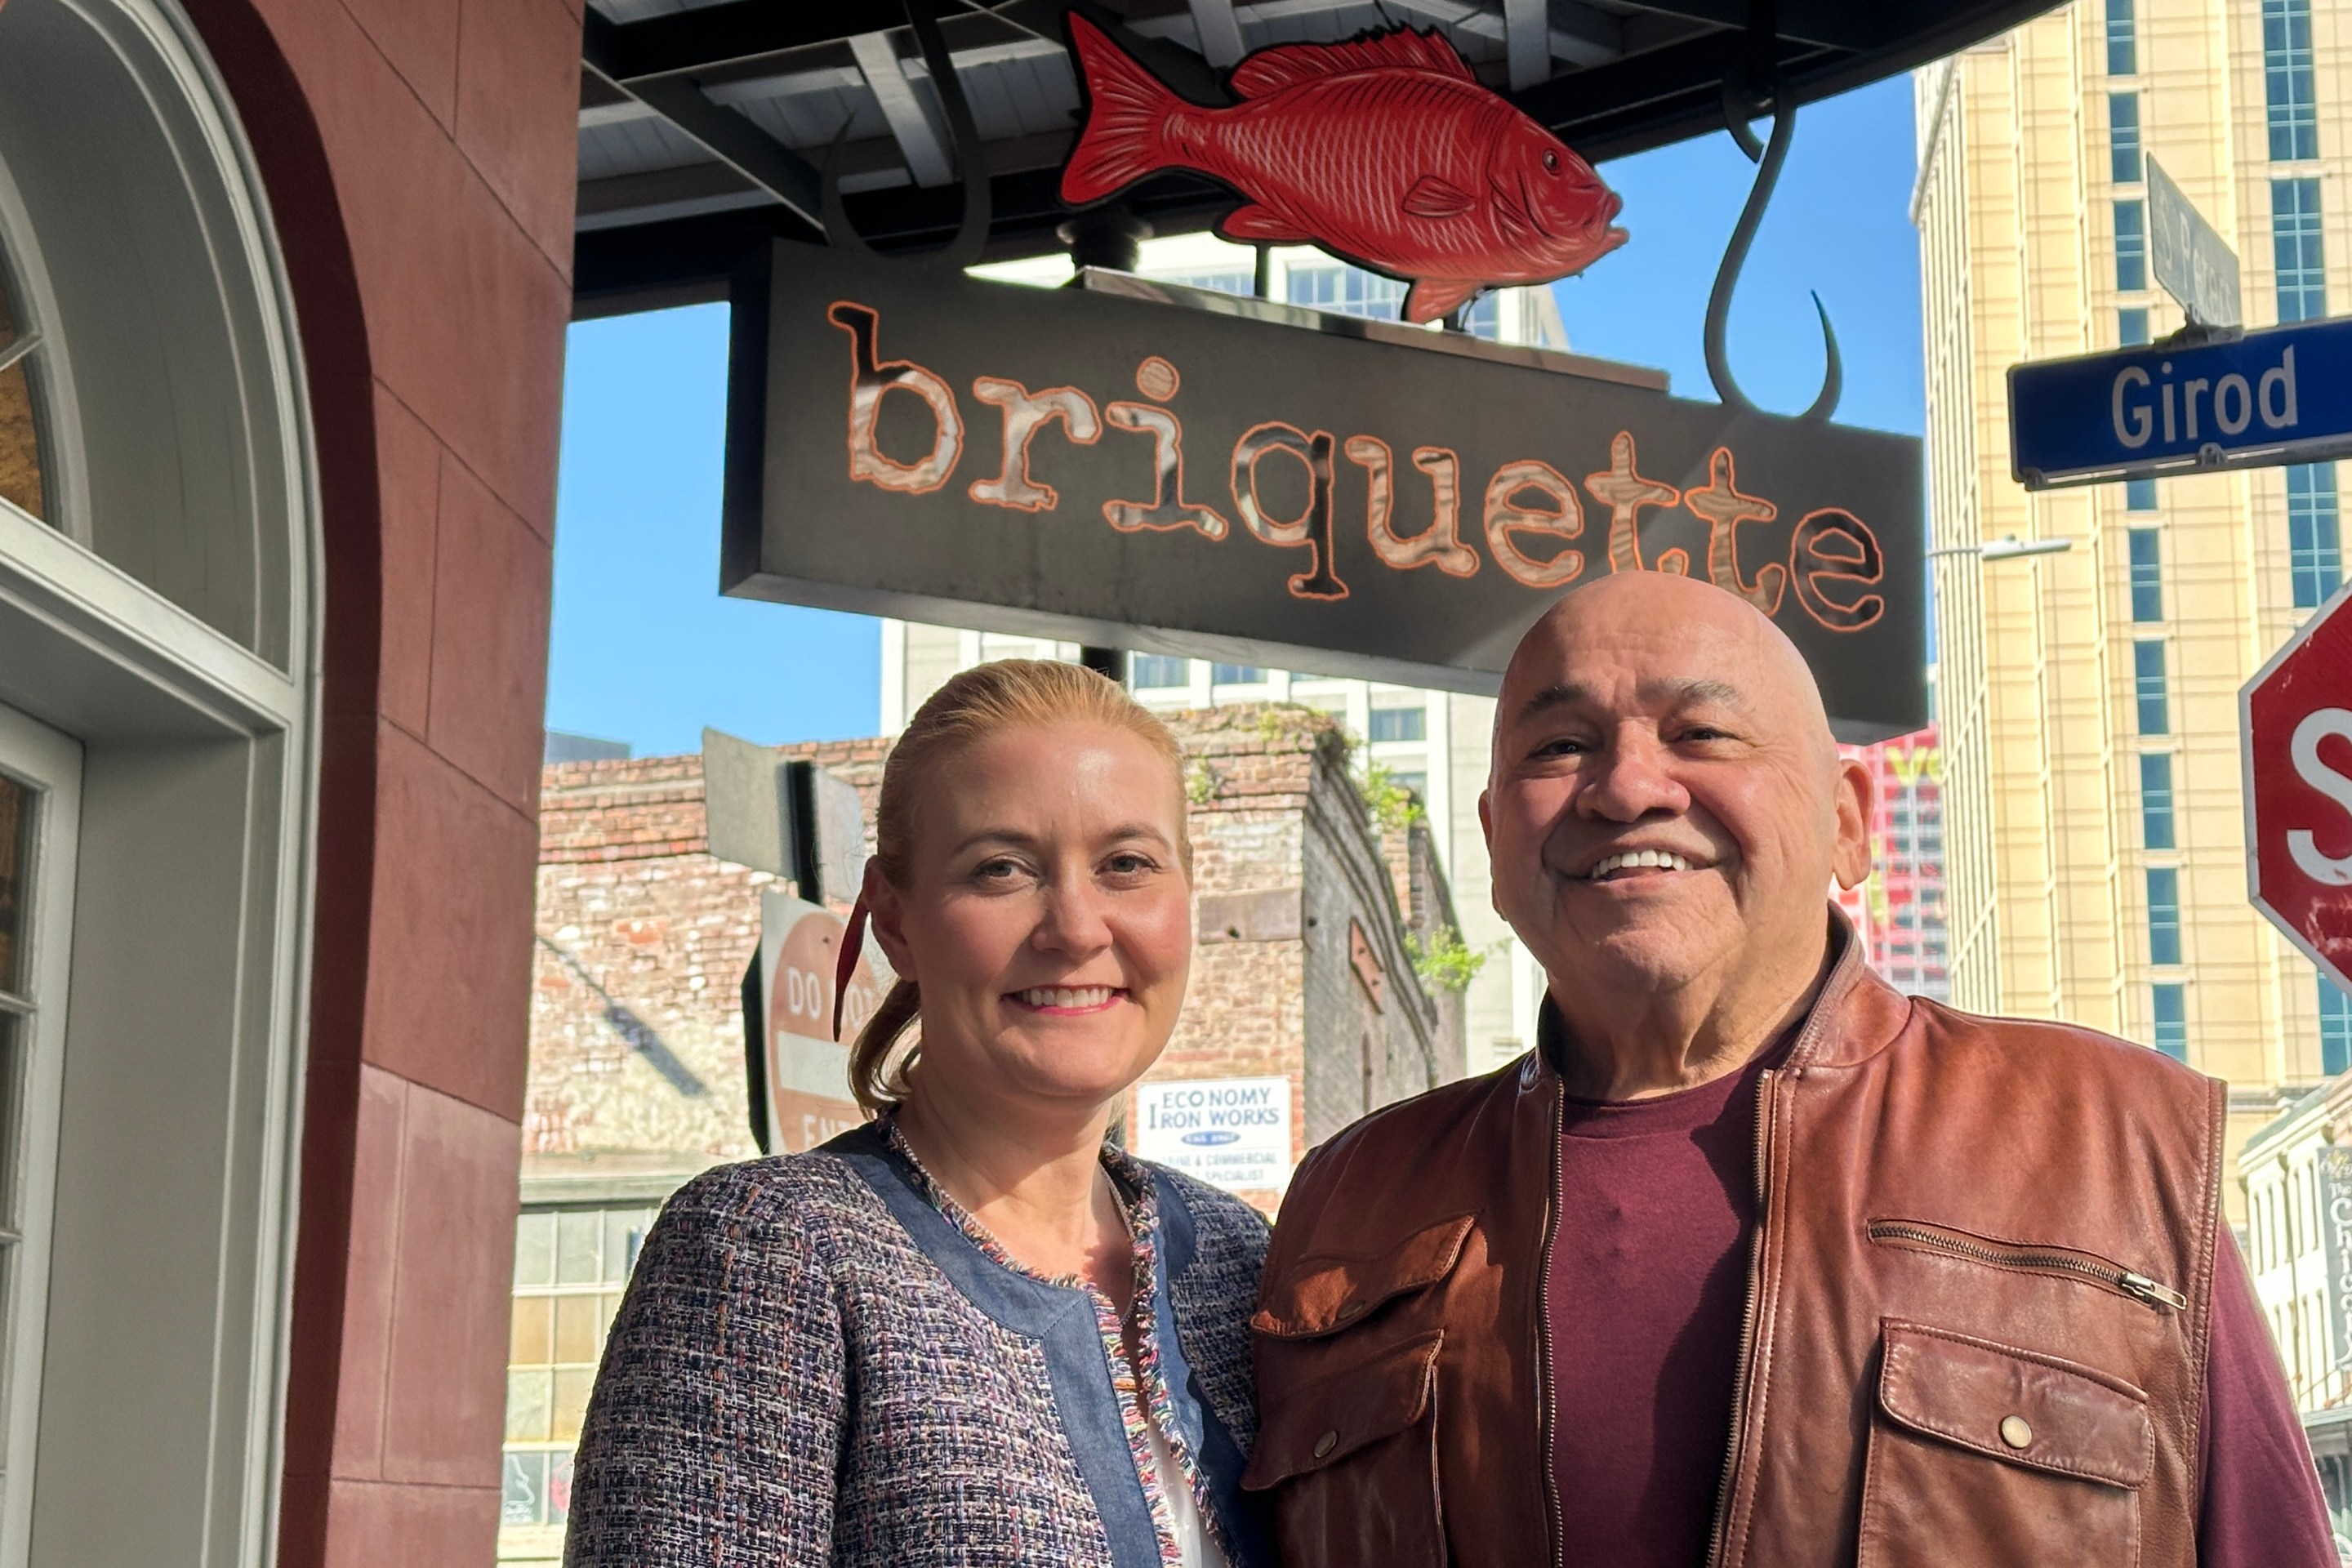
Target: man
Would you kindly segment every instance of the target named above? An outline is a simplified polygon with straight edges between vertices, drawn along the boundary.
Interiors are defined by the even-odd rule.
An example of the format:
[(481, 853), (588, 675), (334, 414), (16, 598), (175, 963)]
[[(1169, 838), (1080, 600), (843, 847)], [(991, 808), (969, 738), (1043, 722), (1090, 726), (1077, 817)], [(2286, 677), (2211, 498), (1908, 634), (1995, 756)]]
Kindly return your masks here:
[(1746, 602), (1696, 580), (1650, 573), (1614, 575), (1569, 595), (1519, 645), (1499, 698), (1485, 823), (1496, 905), (1549, 975), (1536, 1051), (1506, 1069), (1380, 1112), (1328, 1142), (1300, 1169), (1283, 1208), (1254, 1321), (1262, 1426), (1246, 1485), (1271, 1490), (1286, 1567), (1590, 1563), (1605, 1568), (2113, 1564), (2315, 1568), (2336, 1563), (2315, 1477), (2247, 1278), (2220, 1213), (2223, 1088), (2143, 1047), (2064, 1026), (1977, 1018), (1898, 994), (1871, 975), (1825, 891), (1867, 874), (1868, 775), (1838, 757), (1814, 683), (1794, 646)]

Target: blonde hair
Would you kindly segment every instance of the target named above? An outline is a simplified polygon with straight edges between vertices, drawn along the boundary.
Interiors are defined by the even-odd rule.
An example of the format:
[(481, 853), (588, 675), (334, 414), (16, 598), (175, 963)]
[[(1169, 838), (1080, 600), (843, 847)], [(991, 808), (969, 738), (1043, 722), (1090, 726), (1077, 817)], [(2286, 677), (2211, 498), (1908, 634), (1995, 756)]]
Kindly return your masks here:
[[(1147, 742), (1166, 762), (1181, 796), (1183, 760), (1181, 747), (1165, 725), (1118, 683), (1085, 667), (1055, 661), (1008, 658), (960, 671), (926, 700), (909, 721), (886, 762), (877, 813), (876, 865), (893, 889), (908, 889), (923, 790), (942, 778), (958, 752), (989, 737), (1017, 727), (1090, 723), (1127, 731)], [(893, 1058), (894, 1048), (920, 1012), (916, 982), (899, 978), (859, 1031), (849, 1051), (849, 1081), (857, 1100), (870, 1114), (901, 1104), (909, 1092), (909, 1071), (919, 1053), (919, 1042)], [(1180, 813), (1177, 850), (1189, 878), (1192, 867), (1192, 847)]]

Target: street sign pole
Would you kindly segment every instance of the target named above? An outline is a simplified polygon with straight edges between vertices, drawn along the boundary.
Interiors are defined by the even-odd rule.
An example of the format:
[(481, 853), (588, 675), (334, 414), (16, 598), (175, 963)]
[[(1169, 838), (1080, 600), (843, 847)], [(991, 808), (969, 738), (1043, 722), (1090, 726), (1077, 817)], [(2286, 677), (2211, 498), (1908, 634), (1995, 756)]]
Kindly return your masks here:
[(2179, 303), (2188, 323), (2180, 331), (2157, 342), (2111, 353), (2014, 365), (2009, 373), (2013, 476), (2029, 490), (2183, 472), (2318, 461), (2352, 451), (2352, 321), (2308, 321), (2249, 335), (2243, 333), (2239, 263), (2231, 248), (2152, 156), (2146, 158), (2149, 263), (2157, 282)]
[(2339, 987), (2352, 993), (2352, 582), (2337, 592), (2241, 691), (2250, 900)]

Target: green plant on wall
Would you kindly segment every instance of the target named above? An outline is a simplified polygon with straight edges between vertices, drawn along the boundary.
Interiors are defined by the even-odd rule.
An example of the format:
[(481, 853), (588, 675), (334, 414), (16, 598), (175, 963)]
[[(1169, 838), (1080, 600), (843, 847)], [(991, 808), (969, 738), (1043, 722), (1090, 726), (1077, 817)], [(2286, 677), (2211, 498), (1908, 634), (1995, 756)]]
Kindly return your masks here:
[(1368, 812), (1383, 831), (1402, 831), (1425, 819), (1425, 809), (1412, 789), (1395, 782), (1389, 769), (1378, 763), (1370, 763), (1358, 781), (1358, 791)]
[(1204, 759), (1196, 759), (1185, 771), (1185, 788), (1188, 800), (1194, 805), (1205, 805), (1217, 795), (1220, 782), (1213, 765)]
[(1425, 941), (1417, 933), (1407, 932), (1403, 942), (1415, 972), (1424, 984), (1433, 990), (1460, 994), (1465, 991), (1496, 949), (1474, 950), (1463, 942), (1457, 930), (1450, 925), (1440, 928)]

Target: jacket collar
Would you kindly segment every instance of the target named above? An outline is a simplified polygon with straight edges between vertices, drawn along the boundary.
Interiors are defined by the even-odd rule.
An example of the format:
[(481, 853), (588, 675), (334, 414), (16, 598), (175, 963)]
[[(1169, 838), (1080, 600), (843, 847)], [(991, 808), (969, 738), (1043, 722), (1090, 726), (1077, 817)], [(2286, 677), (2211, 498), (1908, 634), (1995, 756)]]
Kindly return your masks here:
[[(1907, 1022), (1912, 1000), (1891, 987), (1864, 963), (1862, 942), (1843, 910), (1832, 903), (1827, 908), (1832, 959), (1786, 1060), (1784, 1071), (1847, 1065), (1869, 1058), (1892, 1042)], [(1548, 990), (1539, 1003), (1536, 1046), (1522, 1068), (1522, 1089), (1533, 1089), (1548, 1079), (1557, 1083), (1567, 1037), (1566, 1024)]]

